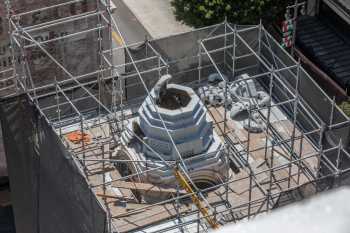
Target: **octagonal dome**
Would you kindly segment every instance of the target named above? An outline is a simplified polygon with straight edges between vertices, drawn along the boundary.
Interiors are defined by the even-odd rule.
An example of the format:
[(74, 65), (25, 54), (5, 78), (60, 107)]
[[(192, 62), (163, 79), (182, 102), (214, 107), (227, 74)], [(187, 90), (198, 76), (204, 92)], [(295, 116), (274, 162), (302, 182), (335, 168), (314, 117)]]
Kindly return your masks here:
[[(167, 159), (177, 159), (176, 152), (165, 129), (164, 124), (169, 131), (179, 151), (183, 157), (186, 157), (204, 152), (208, 149), (213, 139), (212, 121), (208, 118), (206, 109), (199, 98), (191, 88), (175, 84), (168, 84), (165, 89), (161, 101), (157, 103), (157, 109), (153, 106), (151, 98), (156, 99), (155, 89), (152, 89), (150, 96), (147, 97), (139, 109), (139, 118), (140, 126), (145, 136), (145, 139), (149, 146)], [(149, 156), (156, 156), (148, 149), (144, 147), (144, 153)], [(159, 114), (162, 118), (165, 124), (160, 120)]]

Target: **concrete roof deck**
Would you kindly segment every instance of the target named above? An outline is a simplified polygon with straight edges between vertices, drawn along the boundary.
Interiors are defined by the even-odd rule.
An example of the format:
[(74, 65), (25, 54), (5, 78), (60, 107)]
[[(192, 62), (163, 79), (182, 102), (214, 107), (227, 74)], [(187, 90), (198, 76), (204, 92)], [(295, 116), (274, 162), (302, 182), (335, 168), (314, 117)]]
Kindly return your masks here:
[[(175, 201), (169, 203), (152, 205), (143, 200), (140, 202), (136, 190), (144, 190), (149, 189), (164, 192), (175, 192), (171, 190), (162, 190), (149, 184), (143, 184), (134, 183), (134, 188), (132, 182), (126, 180), (112, 181), (113, 180), (121, 179), (122, 175), (115, 165), (110, 162), (105, 162), (87, 161), (87, 180), (92, 187), (101, 184), (105, 174), (105, 181), (111, 181), (106, 187), (100, 186), (92, 188), (98, 199), (110, 212), (113, 218), (113, 223), (119, 232), (127, 232), (154, 226), (175, 218), (179, 212), (184, 216), (190, 216), (196, 208), (188, 201), (178, 205)], [(238, 174), (230, 171), (232, 183), (228, 185), (228, 200), (231, 206), (236, 208), (231, 212), (227, 211), (228, 216), (233, 213), (235, 219), (244, 218), (248, 213), (249, 194), (252, 198), (251, 214), (266, 210), (266, 204), (262, 204), (266, 198), (266, 192), (269, 188), (270, 178), (272, 179), (270, 206), (275, 205), (279, 197), (279, 193), (306, 183), (310, 182), (310, 178), (295, 165), (291, 166), (290, 186), (288, 187), (289, 168), (285, 167), (270, 173), (268, 169), (271, 164), (264, 160), (264, 149), (266, 137), (264, 133), (250, 134), (250, 155), (249, 164), (255, 175), (251, 178), (255, 181), (250, 183), (248, 168), (241, 168)], [(122, 148), (112, 148), (108, 143), (111, 138), (108, 122), (103, 123), (85, 129), (88, 134), (92, 135), (92, 142), (85, 145), (85, 158), (90, 159), (118, 159), (118, 153), (109, 153), (108, 150), (115, 151)], [(247, 144), (248, 136), (240, 123), (227, 118), (227, 136), (232, 139), (235, 147), (242, 149), (238, 142)], [(272, 123), (283, 138), (287, 139), (291, 134), (292, 124), (279, 110), (275, 108), (275, 118)], [(206, 194), (208, 202), (219, 210), (225, 208), (226, 187), (223, 186)], [(214, 130), (222, 137), (224, 128), (224, 107), (209, 107), (209, 111), (214, 122)], [(286, 163), (290, 159), (284, 148), (277, 146), (274, 152), (274, 166), (280, 166)], [(310, 142), (303, 140), (302, 157), (315, 151)], [(310, 158), (304, 164), (312, 170), (317, 164), (317, 160)], [(69, 145), (76, 153), (82, 151), (81, 144), (77, 145), (67, 141)], [(299, 154), (300, 140), (295, 140), (295, 152)], [(268, 150), (268, 158), (271, 158), (271, 150)], [(82, 153), (77, 156), (82, 159)], [(297, 129), (296, 134), (301, 134)], [(104, 149), (105, 155), (101, 154)], [(268, 140), (272, 140), (271, 136)]]

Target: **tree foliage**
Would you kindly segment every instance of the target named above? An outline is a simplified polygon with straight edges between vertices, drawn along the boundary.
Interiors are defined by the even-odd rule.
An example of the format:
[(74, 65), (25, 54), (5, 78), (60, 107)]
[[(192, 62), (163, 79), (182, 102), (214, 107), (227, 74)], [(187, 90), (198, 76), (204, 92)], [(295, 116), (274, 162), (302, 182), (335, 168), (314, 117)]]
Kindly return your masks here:
[(196, 27), (214, 24), (223, 21), (226, 16), (228, 21), (240, 24), (257, 24), (261, 18), (268, 22), (276, 21), (278, 19), (283, 15), (286, 5), (291, 1), (287, 0), (172, 0), (172, 6), (174, 6), (176, 18), (186, 24)]

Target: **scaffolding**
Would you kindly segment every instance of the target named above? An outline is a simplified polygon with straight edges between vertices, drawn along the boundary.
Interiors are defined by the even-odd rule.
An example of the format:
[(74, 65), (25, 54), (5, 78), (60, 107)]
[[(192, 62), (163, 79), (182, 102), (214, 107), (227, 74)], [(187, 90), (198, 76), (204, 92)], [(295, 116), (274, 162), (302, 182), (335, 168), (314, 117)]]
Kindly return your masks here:
[[(332, 145), (324, 144), (329, 132), (343, 136), (343, 128), (349, 127), (349, 118), (318, 88), (319, 93), (327, 102), (328, 121), (318, 115), (303, 94), (307, 80), (315, 85), (299, 63), (289, 56), (268, 33), (262, 24), (250, 26), (235, 25), (225, 22), (199, 30), (193, 42), (193, 54), (172, 59), (161, 42), (152, 39), (132, 44), (126, 44), (118, 25), (111, 15), (108, 1), (91, 1), (93, 9), (38, 24), (25, 25), (23, 18), (38, 11), (43, 12), (81, 2), (83, 0), (74, 0), (43, 8), (17, 14), (11, 13), (10, 20), (11, 40), (13, 52), (14, 75), (17, 93), (25, 93), (46, 121), (56, 133), (85, 178), (107, 216), (106, 224), (107, 232), (127, 232), (141, 230), (145, 232), (207, 232), (212, 226), (204, 220), (211, 218), (222, 225), (244, 219), (249, 219), (283, 205), (341, 183), (338, 179), (349, 172), (350, 154), (346, 151), (347, 143), (338, 138)], [(165, 189), (151, 184), (134, 182), (139, 173), (122, 173), (135, 163), (148, 164), (150, 168), (142, 173), (152, 172), (152, 161), (139, 161), (122, 159), (126, 148), (121, 142), (121, 135), (130, 119), (137, 114), (137, 108), (161, 76), (169, 73), (173, 75), (175, 82), (190, 86), (197, 91), (208, 84), (207, 73), (217, 73), (225, 84), (224, 91), (225, 101), (228, 94), (228, 86), (234, 84), (240, 74), (249, 73), (251, 79), (267, 91), (271, 100), (266, 107), (249, 108), (249, 116), (254, 112), (259, 114), (266, 127), (259, 135), (237, 128), (237, 123), (230, 119), (226, 107), (205, 105), (214, 122), (214, 129), (225, 144), (224, 155), (229, 164), (230, 177), (219, 184), (204, 188), (198, 187), (187, 173), (185, 161), (204, 158), (201, 154), (185, 159), (179, 152), (160, 114), (158, 114), (177, 153), (177, 159), (167, 161), (158, 155), (165, 167), (178, 170), (191, 186), (187, 191), (179, 184), (176, 190)], [(50, 51), (49, 45), (53, 44), (59, 47), (63, 43), (69, 43), (69, 39), (87, 34), (93, 35), (98, 60), (94, 69), (82, 74), (76, 74), (65, 66), (60, 58)], [(44, 84), (37, 82), (32, 74), (31, 62), (27, 55), (33, 48), (37, 49), (54, 64), (56, 72)], [(48, 30), (59, 25), (78, 23), (90, 19), (95, 24), (85, 29), (79, 29), (72, 33), (41, 41), (35, 38), (35, 32)], [(172, 193), (172, 199), (149, 204), (140, 197), (138, 190)], [(73, 132), (90, 135), (91, 141), (81, 140), (76, 144), (66, 139), (67, 135)], [(206, 215), (190, 201), (191, 197), (203, 203), (208, 211)], [(123, 45), (113, 45), (112, 30), (120, 36)], [(135, 135), (140, 142), (151, 149), (143, 139)], [(192, 79), (183, 79), (190, 73), (194, 74)], [(181, 51), (181, 45), (172, 44), (168, 47), (176, 46)], [(329, 183), (330, 178), (336, 181)], [(156, 110), (157, 105), (152, 103)]]

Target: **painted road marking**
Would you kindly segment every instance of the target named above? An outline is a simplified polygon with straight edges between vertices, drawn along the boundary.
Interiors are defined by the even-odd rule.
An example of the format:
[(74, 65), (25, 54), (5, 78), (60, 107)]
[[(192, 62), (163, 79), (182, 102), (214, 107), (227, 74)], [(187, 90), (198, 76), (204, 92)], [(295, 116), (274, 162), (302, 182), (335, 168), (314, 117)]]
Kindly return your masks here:
[(112, 31), (112, 36), (115, 41), (118, 45), (123, 45), (123, 41), (119, 35), (114, 31)]

